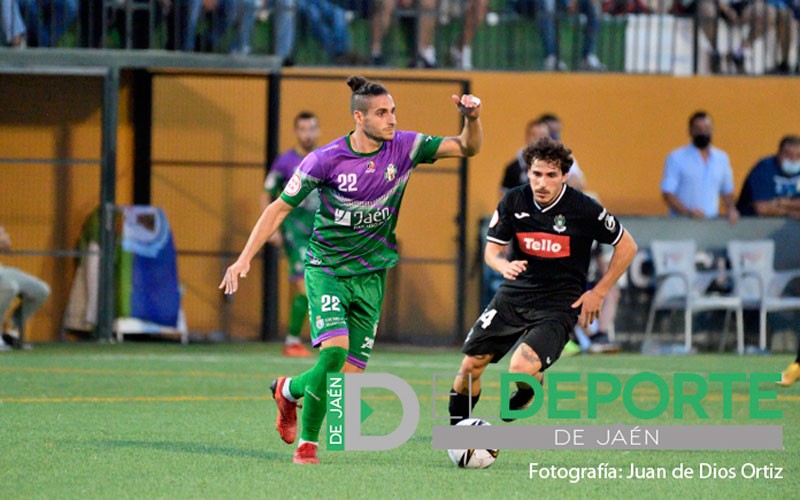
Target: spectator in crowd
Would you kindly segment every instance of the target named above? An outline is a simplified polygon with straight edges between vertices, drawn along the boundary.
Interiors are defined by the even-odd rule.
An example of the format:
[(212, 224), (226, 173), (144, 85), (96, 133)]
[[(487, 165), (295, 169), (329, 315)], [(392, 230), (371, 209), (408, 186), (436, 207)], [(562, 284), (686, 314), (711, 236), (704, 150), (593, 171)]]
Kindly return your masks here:
[(254, 24), (257, 5), (256, 0), (177, 0), (176, 5), (181, 33), (180, 49), (186, 51), (197, 51), (197, 27), (202, 15), (210, 15), (210, 26), (206, 33), (207, 38), (201, 47), (206, 50), (217, 51), (221, 49), (223, 39), (230, 29), (235, 28), (235, 35), (228, 49), (229, 54), (246, 55), (250, 53), (250, 44), (252, 29)]
[(692, 17), (696, 19), (701, 30), (711, 45), (712, 49), (710, 56), (710, 68), (712, 73), (719, 73), (721, 69), (721, 55), (717, 48), (717, 25), (719, 13), (718, 4), (717, 0), (674, 0), (669, 13), (676, 16)]
[[(3, 338), (12, 340), (12, 343), (19, 340), (19, 332), (29, 318), (43, 305), (50, 293), (50, 288), (45, 282), (18, 269), (0, 264), (0, 324), (4, 322), (13, 302), (17, 298), (21, 299), (19, 306), (21, 324), (15, 324), (10, 331), (3, 331)], [(11, 240), (9, 235), (1, 225), (0, 228), (0, 251), (6, 251), (11, 249)], [(5, 350), (4, 346), (9, 342), (0, 342), (0, 350)]]
[[(721, 0), (719, 4), (719, 11), (724, 20), (732, 27), (742, 28), (748, 26), (747, 35), (738, 47), (729, 54), (729, 58), (736, 68), (737, 73), (742, 74), (746, 73), (745, 66), (745, 59), (751, 56), (753, 44), (763, 36), (770, 27), (777, 26), (779, 8), (782, 4), (782, 0), (755, 0), (729, 1)], [(783, 36), (779, 36), (781, 48), (784, 58), (788, 57), (789, 47), (789, 35), (788, 30)], [(783, 29), (789, 29), (785, 25)]]
[[(721, 72), (722, 55), (718, 46), (717, 25), (720, 18), (733, 28), (749, 27), (747, 35), (738, 47), (728, 54), (727, 58), (741, 75), (745, 72), (745, 61), (750, 54), (754, 43), (761, 38), (769, 27), (777, 25), (783, 61), (789, 54), (789, 13), (784, 0), (676, 0), (670, 10), (673, 15), (696, 16), (701, 29), (711, 45), (710, 66), (712, 74)], [(777, 22), (780, 12), (786, 12), (780, 15), (781, 22)]]
[(2, 18), (3, 30), (8, 41), (12, 46), (21, 47), (28, 45), (38, 47), (53, 47), (74, 21), (78, 9), (77, 0), (2, 0)]
[(787, 135), (781, 139), (777, 154), (761, 159), (752, 169), (748, 175), (742, 188), (737, 205), (739, 212), (744, 216), (787, 216), (800, 221), (800, 135)]
[(0, 28), (2, 28), (3, 40), (3, 44), (18, 48), (23, 48), (27, 46), (26, 29), (19, 7), (17, 0), (0, 0)]
[(460, 5), (464, 5), (462, 30), (460, 35), (458, 44), (451, 47), (450, 51), (453, 64), (457, 69), (472, 70), (472, 42), (477, 30), (483, 22), (486, 16), (488, 7), (488, 0), (447, 0), (451, 2), (459, 2)]
[[(792, 34), (798, 33), (798, 21), (800, 21), (800, 0), (768, 0), (777, 10), (777, 33), (780, 51), (778, 55), (776, 67), (767, 72), (774, 74), (791, 74), (791, 69), (789, 63), (789, 55), (791, 48)], [(795, 73), (800, 73), (800, 61), (795, 68)]]
[(513, 9), (522, 15), (529, 16), (535, 18), (538, 30), (541, 34), (545, 53), (545, 59), (542, 67), (543, 71), (567, 71), (567, 65), (558, 57), (558, 43), (556, 33), (556, 10), (558, 2), (567, 12), (582, 14), (586, 17), (583, 33), (583, 44), (580, 63), (578, 69), (582, 71), (604, 71), (606, 68), (596, 55), (596, 44), (600, 29), (599, 17), (600, 13), (600, 0), (511, 0)]
[(371, 14), (371, 30), (372, 34), (371, 51), (372, 65), (381, 66), (386, 64), (383, 44), (392, 22), (396, 8), (407, 9), (415, 8), (416, 34), (415, 38), (416, 54), (410, 64), (411, 67), (426, 68), (434, 68), (438, 66), (434, 42), (434, 33), (438, 16), (437, 5), (437, 0), (375, 0)]
[[(185, 32), (185, 21), (188, 17), (189, 2), (179, 0), (158, 0), (149, 5), (150, 9), (137, 9), (128, 14), (124, 11), (125, 3), (121, 1), (110, 4), (103, 0), (80, 0), (78, 13), (79, 39), (80, 46), (92, 48), (108, 47), (111, 41), (108, 35), (113, 31), (118, 31), (121, 48), (145, 49), (156, 48), (155, 43), (158, 34), (150, 31), (151, 23), (155, 28), (166, 15), (167, 46), (168, 50), (180, 50)], [(128, 34), (127, 15), (131, 15), (131, 32)], [(106, 16), (104, 25), (104, 11)]]
[(666, 158), (661, 186), (662, 195), (671, 215), (689, 217), (697, 219), (716, 218), (719, 214), (719, 202), (721, 197), (726, 208), (726, 214), (730, 224), (738, 221), (739, 213), (735, 206), (733, 194), (733, 175), (728, 155), (711, 144), (712, 140), (713, 126), (711, 116), (704, 111), (697, 111), (689, 118), (689, 132), (692, 143), (672, 151)]
[[(345, 14), (345, 9), (329, 0), (274, 0), (273, 21), (275, 46), (275, 54), (281, 57), (284, 61), (284, 65), (292, 66), (297, 37), (297, 24), (299, 20), (304, 20), (312, 36), (317, 39), (330, 58), (334, 63), (352, 65), (367, 62), (351, 51), (351, 41)], [(368, 8), (367, 4), (362, 4), (361, 8)]]

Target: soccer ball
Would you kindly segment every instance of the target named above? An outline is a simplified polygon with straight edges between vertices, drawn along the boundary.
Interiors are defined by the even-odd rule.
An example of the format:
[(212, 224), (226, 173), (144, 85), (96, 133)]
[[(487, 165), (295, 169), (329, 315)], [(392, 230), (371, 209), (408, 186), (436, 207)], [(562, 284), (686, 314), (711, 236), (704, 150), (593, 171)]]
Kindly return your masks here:
[[(486, 449), (452, 449), (447, 451), (450, 458), (459, 468), (476, 469), (482, 469), (487, 468), (494, 463), (500, 450)], [(469, 418), (458, 422), (458, 426), (487, 426), (492, 425), (485, 421), (477, 418)]]

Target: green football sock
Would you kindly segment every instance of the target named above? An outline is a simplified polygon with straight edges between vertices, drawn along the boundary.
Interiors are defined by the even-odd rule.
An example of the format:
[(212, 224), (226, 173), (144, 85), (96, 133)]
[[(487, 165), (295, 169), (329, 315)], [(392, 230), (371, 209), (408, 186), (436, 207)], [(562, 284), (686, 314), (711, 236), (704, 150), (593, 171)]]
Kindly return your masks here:
[(290, 311), (289, 328), (288, 335), (292, 337), (299, 337), (305, 321), (308, 311), (308, 300), (305, 294), (297, 294), (292, 303)]
[(298, 376), (291, 379), (289, 388), (293, 397), (305, 396), (302, 417), (302, 427), (301, 438), (306, 441), (317, 442), (319, 438), (320, 429), (326, 413), (327, 373), (339, 373), (346, 362), (347, 350), (340, 347), (328, 347), (320, 350), (320, 356), (318, 362), (309, 370)]

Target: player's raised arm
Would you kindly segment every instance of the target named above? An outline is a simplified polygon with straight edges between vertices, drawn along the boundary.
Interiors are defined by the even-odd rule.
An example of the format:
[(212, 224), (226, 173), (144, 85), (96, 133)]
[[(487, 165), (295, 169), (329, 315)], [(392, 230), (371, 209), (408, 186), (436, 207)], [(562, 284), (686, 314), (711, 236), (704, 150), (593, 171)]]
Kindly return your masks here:
[(464, 94), (460, 98), (456, 95), (451, 96), (460, 113), (465, 118), (463, 127), (460, 135), (456, 136), (445, 137), (442, 141), (435, 155), (435, 158), (454, 157), (471, 157), (478, 153), (482, 144), (483, 136), (482, 126), (479, 118), (481, 110), (481, 100), (476, 96), (469, 94)]
[(278, 228), (284, 219), (291, 211), (293, 207), (278, 197), (276, 200), (269, 204), (263, 212), (252, 230), (245, 246), (236, 262), (227, 268), (223, 279), (219, 286), (220, 289), (224, 289), (224, 294), (232, 294), (237, 291), (239, 277), (245, 278), (250, 268), (250, 263), (252, 259), (264, 244)]

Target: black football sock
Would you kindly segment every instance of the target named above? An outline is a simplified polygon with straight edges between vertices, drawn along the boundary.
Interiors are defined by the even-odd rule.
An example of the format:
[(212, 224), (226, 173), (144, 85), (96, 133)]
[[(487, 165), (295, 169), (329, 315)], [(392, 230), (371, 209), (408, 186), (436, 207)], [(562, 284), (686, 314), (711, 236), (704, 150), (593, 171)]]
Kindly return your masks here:
[(477, 403), (480, 397), (480, 393), (472, 395), (470, 408), (470, 397), (467, 395), (463, 395), (456, 392), (453, 388), (450, 393), (449, 406), (450, 421), (451, 425), (455, 425), (459, 422), (469, 417), (471, 411)]

